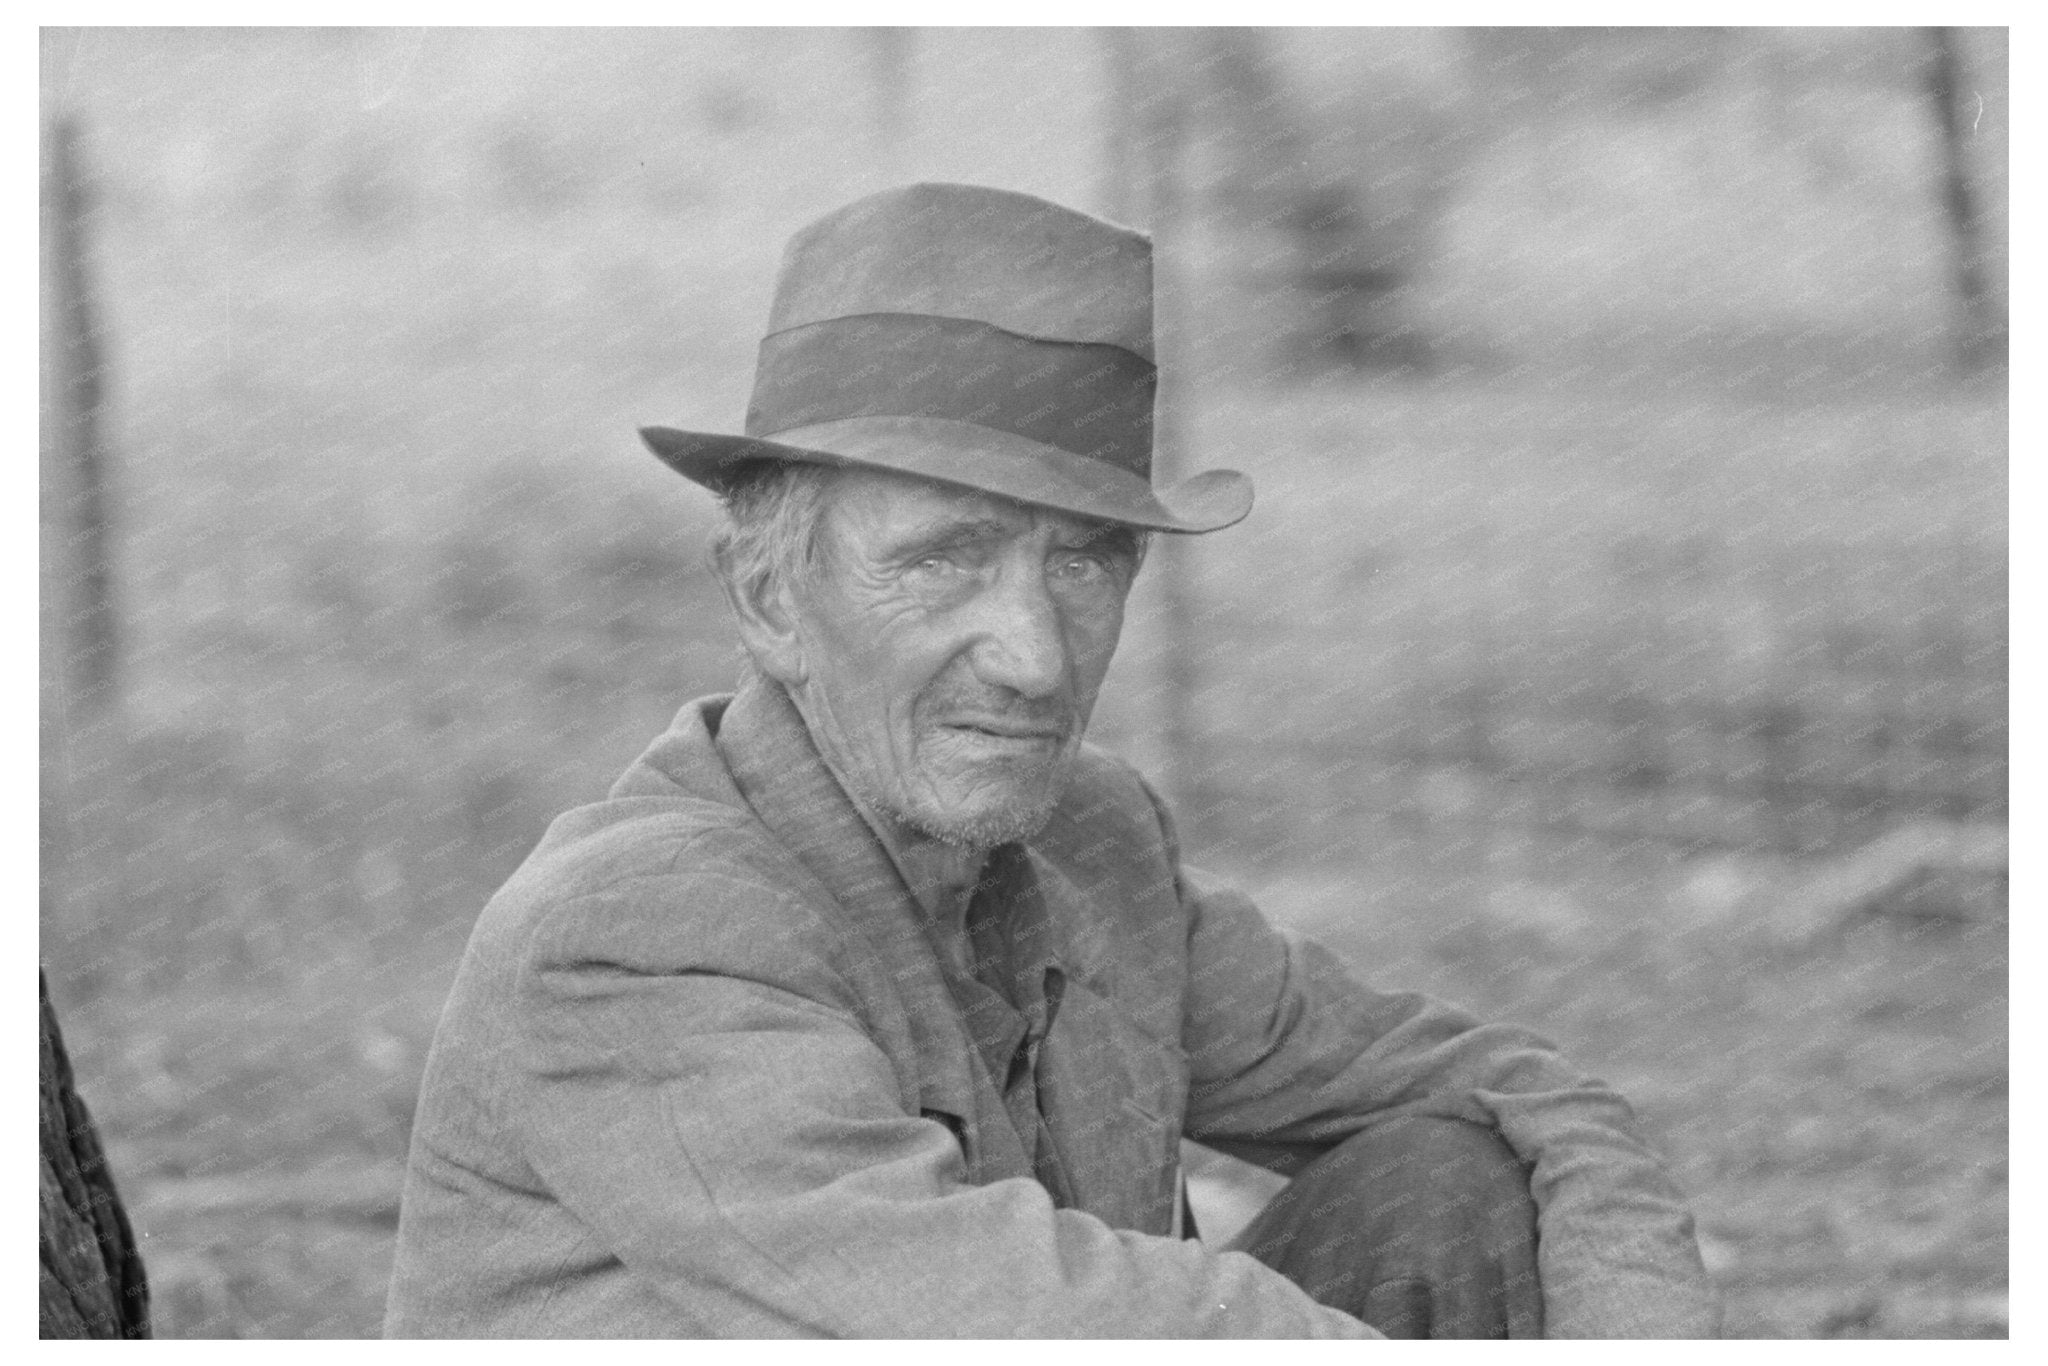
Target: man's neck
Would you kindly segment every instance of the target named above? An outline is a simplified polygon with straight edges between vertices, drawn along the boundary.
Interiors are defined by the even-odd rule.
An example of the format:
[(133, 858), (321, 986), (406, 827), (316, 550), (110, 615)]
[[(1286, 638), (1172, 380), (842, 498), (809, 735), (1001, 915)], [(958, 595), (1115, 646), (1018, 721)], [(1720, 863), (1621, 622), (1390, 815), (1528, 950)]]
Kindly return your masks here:
[(875, 831), (916, 900), (941, 933), (944, 943), (965, 946), (966, 940), (965, 912), (989, 853), (951, 844), (903, 827), (869, 811), (856, 799), (856, 807)]
[(879, 841), (925, 915), (937, 931), (936, 939), (960, 965), (968, 961), (966, 911), (990, 851), (939, 840), (892, 818), (874, 808), (853, 783), (849, 782), (820, 747), (826, 766), (857, 813)]
[(962, 965), (970, 958), (965, 913), (990, 851), (943, 841), (915, 829), (875, 808), (863, 795), (858, 784), (848, 780), (827, 743), (820, 738), (819, 718), (813, 716), (810, 700), (794, 687), (786, 692), (806, 726), (821, 760), (863, 821), (875, 835), (937, 933), (934, 939)]

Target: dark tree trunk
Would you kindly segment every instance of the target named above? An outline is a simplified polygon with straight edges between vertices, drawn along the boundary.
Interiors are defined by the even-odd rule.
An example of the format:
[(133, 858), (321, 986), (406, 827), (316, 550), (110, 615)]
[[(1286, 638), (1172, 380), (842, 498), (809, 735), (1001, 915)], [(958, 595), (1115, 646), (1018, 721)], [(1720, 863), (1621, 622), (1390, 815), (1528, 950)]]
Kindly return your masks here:
[(40, 1338), (148, 1338), (148, 1293), (141, 1260), (87, 1109), (74, 1090), (72, 1074), (46, 985), (39, 973), (40, 1011), (39, 1079), (40, 1083)]

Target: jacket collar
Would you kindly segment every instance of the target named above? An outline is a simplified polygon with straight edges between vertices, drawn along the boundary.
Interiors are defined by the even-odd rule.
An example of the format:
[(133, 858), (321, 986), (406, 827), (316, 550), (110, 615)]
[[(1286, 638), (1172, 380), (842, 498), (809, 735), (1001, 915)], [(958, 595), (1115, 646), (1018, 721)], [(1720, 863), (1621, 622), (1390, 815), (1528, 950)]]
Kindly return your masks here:
[(860, 930), (900, 968), (911, 969), (925, 999), (912, 1009), (913, 1018), (926, 1015), (935, 995), (958, 1009), (999, 1091), (1019, 1044), (1042, 1038), (1057, 1007), (1069, 955), (1046, 895), (1048, 884), (1065, 884), (1027, 845), (1004, 845), (991, 853), (967, 914), (992, 917), (1007, 948), (1009, 979), (1001, 991), (960, 971), (935, 942), (936, 930), (904, 881), (885, 846), (824, 763), (799, 712), (782, 686), (752, 669), (717, 724), (716, 744), (735, 785), (755, 816), (849, 914)]
[(715, 743), (736, 786), (758, 821), (866, 927), (899, 927), (906, 922), (921, 924), (924, 918), (887, 851), (826, 766), (793, 703), (781, 685), (752, 670), (720, 720)]

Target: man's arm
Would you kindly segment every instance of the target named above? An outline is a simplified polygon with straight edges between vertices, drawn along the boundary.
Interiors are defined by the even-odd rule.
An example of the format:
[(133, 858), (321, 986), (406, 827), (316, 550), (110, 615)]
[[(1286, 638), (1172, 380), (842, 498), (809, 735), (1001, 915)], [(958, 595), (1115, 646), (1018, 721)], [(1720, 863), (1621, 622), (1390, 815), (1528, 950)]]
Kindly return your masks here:
[(1568, 1066), (1548, 1042), (1521, 1028), (1487, 1024), (1417, 993), (1378, 993), (1359, 984), (1327, 950), (1275, 931), (1243, 895), (1187, 868), (1182, 893), (1191, 913), (1189, 1005), (1184, 1039), (1193, 1069), (1187, 1136), (1227, 1148), (1325, 1147), (1390, 1114), (1459, 1118), (1494, 1127), (1531, 1170), (1530, 1184), (1539, 1212), (1539, 1262), (1549, 1337), (1711, 1337), (1718, 1328), (1718, 1299), (1700, 1261), (1690, 1214), (1624, 1100), (1605, 1085)]
[(852, 993), (818, 954), (805, 952), (807, 913), (759, 885), (689, 877), (688, 896), (714, 898), (757, 947), (724, 952), (682, 947), (655, 927), (678, 908), (661, 878), (552, 909), (529, 943), (519, 991), (518, 1080), (508, 1108), (528, 1163), (599, 1244), (678, 1306), (678, 1329), (744, 1336), (1372, 1336), (1363, 1324), (1316, 1304), (1288, 1281), (1244, 1255), (1113, 1229), (1088, 1214), (1054, 1209), (1044, 1189), (1028, 1179), (969, 1186), (957, 1142), (943, 1125), (905, 1111), (889, 1060), (860, 1026)]

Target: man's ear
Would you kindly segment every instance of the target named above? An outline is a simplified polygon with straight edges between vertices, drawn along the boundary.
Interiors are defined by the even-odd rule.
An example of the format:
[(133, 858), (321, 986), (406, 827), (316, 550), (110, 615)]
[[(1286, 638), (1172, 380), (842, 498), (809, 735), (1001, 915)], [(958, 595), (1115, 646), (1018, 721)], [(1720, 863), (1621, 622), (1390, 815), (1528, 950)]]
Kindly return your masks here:
[(745, 648), (761, 671), (793, 691), (803, 683), (807, 675), (800, 622), (792, 590), (780, 574), (756, 574), (737, 581), (730, 572), (721, 572), (720, 578)]

